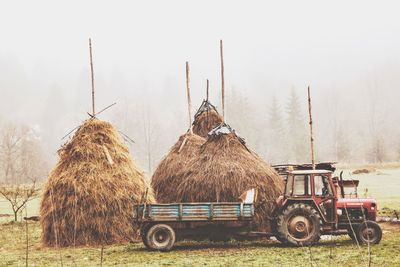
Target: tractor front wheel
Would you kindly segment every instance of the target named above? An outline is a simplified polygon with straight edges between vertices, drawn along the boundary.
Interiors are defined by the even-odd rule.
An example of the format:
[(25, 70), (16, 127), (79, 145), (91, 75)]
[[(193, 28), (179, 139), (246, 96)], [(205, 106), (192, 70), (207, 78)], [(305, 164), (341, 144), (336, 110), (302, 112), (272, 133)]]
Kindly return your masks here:
[(357, 227), (356, 235), (359, 242), (363, 244), (378, 244), (380, 241), (382, 237), (382, 232), (381, 228), (376, 222), (372, 221), (366, 221), (362, 223)]
[(314, 207), (308, 204), (300, 203), (290, 204), (277, 218), (276, 223), (276, 238), (281, 242), (293, 245), (299, 246), (310, 245), (318, 242), (321, 236), (322, 226), (322, 222), (321, 218), (319, 214)]

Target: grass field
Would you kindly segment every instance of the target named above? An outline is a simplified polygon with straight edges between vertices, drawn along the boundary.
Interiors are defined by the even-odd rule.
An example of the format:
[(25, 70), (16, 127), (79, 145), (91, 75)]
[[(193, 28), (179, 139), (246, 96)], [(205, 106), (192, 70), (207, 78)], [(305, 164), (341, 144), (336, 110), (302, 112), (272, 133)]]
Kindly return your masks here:
[[(348, 237), (328, 237), (319, 244), (310, 248), (306, 247), (295, 248), (282, 246), (279, 242), (266, 240), (262, 241), (217, 243), (186, 241), (177, 244), (176, 250), (167, 253), (146, 251), (141, 243), (133, 244), (108, 246), (104, 247), (104, 266), (241, 266), (312, 266), (329, 266), (366, 266), (367, 256), (367, 247), (363, 246), (360, 250)], [(28, 223), (29, 247), (28, 261), (30, 266), (60, 266), (60, 257), (64, 266), (99, 266), (101, 247), (86, 247), (58, 249), (41, 248), (39, 243), (40, 233), (40, 227), (38, 223)], [(26, 252), (26, 234), (23, 222), (16, 224), (0, 224), (1, 235), (0, 240), (0, 266), (25, 266)], [(372, 247), (372, 266), (400, 266), (400, 225), (381, 224), (384, 229), (384, 237), (380, 244)]]
[(358, 188), (359, 197), (372, 197), (378, 200), (378, 209), (382, 211), (386, 208), (387, 209), (400, 211), (400, 168), (381, 168), (383, 169), (378, 169), (374, 172), (367, 174), (352, 175), (350, 170), (344, 170), (343, 175), (344, 179), (357, 179), (361, 181)]
[[(250, 242), (241, 242), (233, 241), (226, 243), (219, 243), (184, 241), (177, 244), (176, 250), (166, 253), (146, 251), (141, 243), (108, 246), (104, 247), (104, 266), (186, 266), (190, 265), (195, 266), (366, 266), (367, 256), (367, 247), (358, 248), (346, 235), (341, 237), (327, 237), (319, 244), (310, 248), (297, 248), (285, 247), (276, 241), (262, 240)], [(29, 266), (61, 266), (61, 259), (64, 266), (99, 266), (101, 247), (86, 247), (57, 249), (41, 248), (40, 243), (41, 232), (39, 223), (31, 222), (28, 225), (29, 252), (28, 259)], [(360, 175), (351, 175), (349, 170), (344, 171), (344, 178), (360, 179), (359, 194), (363, 198), (365, 189), (368, 189), (367, 196), (377, 198), (380, 208), (400, 209), (400, 169), (391, 169), (385, 168), (373, 173)], [(2, 217), (0, 225), (0, 266), (25, 266), (26, 254), (26, 232), (24, 223), (8, 223), (13, 217)], [(381, 225), (384, 230), (384, 236), (380, 244), (372, 247), (372, 266), (400, 266), (400, 226), (386, 223)], [(28, 215), (38, 215), (39, 199), (28, 203)], [(0, 201), (0, 214), (12, 213), (7, 204)]]

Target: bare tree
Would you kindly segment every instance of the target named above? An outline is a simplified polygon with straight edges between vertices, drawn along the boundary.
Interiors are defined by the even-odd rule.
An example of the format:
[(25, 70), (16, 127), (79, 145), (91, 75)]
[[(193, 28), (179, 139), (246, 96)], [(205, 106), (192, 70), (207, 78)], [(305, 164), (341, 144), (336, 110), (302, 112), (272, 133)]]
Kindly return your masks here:
[(47, 165), (42, 155), (39, 141), (36, 137), (33, 129), (25, 126), (18, 125), (8, 122), (1, 121), (0, 140), (0, 196), (7, 200), (10, 204), (14, 213), (15, 220), (17, 220), (17, 214), (25, 206), (27, 202), (37, 197), (39, 192), (39, 188), (37, 182), (44, 178), (47, 172)]
[(143, 134), (145, 144), (144, 145), (144, 151), (147, 162), (147, 166), (148, 174), (151, 175), (155, 164), (156, 159), (156, 155), (153, 154), (157, 152), (158, 152), (157, 147), (157, 146), (159, 139), (159, 129), (157, 124), (154, 120), (153, 122), (153, 117), (151, 112), (148, 107), (143, 117)]
[(386, 160), (387, 154), (385, 140), (383, 136), (384, 128), (384, 117), (382, 111), (383, 104), (382, 103), (382, 97), (379, 90), (377, 79), (375, 76), (371, 86), (368, 87), (368, 115), (368, 123), (370, 139), (369, 141), (370, 143), (369, 149), (367, 149), (367, 158), (370, 162), (377, 163), (381, 163)]
[(25, 184), (11, 185), (0, 185), (0, 195), (10, 203), (14, 214), (14, 219), (16, 222), (18, 218), (18, 214), (28, 201), (32, 200), (38, 197), (40, 189), (35, 182), (29, 185)]

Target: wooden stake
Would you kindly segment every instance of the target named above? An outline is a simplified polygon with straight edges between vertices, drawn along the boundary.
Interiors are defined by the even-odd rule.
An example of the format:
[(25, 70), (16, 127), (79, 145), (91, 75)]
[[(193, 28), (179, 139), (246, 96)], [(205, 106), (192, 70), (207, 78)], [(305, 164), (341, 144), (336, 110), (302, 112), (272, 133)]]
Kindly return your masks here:
[(92, 51), (91, 38), (89, 38), (89, 44), (90, 60), (91, 78), (92, 96), (92, 115), (94, 118), (96, 114), (95, 111), (95, 93), (94, 76), (93, 64)]
[(208, 103), (209, 99), (209, 81), (207, 78), (206, 96), (206, 100)]
[(310, 140), (311, 152), (311, 156), (312, 166), (313, 170), (315, 170), (315, 166), (314, 151), (314, 140), (313, 135), (312, 118), (312, 112), (311, 101), (310, 90), (310, 86), (308, 86), (308, 105), (309, 117), (310, 135)]
[(190, 84), (189, 71), (189, 64), (186, 60), (186, 86), (187, 96), (188, 106), (189, 124), (189, 128), (191, 133), (193, 132), (192, 129), (192, 124), (191, 105), (190, 87), (189, 84)]
[[(29, 242), (28, 225), (28, 220), (25, 220), (25, 224), (26, 238), (26, 251), (25, 266), (28, 267), (28, 263), (29, 259), (28, 261), (29, 253)], [(25, 217), (27, 217), (27, 204), (25, 204)]]
[(100, 260), (100, 266), (102, 267), (103, 265), (103, 259), (104, 249), (104, 245), (102, 241), (101, 251)]
[(222, 115), (224, 122), (225, 120), (225, 92), (224, 75), (224, 69), (223, 52), (223, 42), (224, 41), (220, 40), (220, 52), (221, 70), (221, 82), (222, 100)]

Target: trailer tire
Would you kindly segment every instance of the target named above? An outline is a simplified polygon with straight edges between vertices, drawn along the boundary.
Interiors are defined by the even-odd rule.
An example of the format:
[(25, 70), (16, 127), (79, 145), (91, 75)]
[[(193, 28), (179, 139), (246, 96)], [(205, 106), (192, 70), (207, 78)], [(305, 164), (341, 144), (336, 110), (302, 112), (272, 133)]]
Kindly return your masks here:
[(140, 230), (140, 234), (142, 241), (144, 245), (147, 249), (152, 250), (152, 249), (147, 242), (146, 235), (146, 234), (148, 230), (151, 226), (150, 224), (146, 224), (142, 226)]
[(382, 235), (382, 231), (380, 225), (373, 221), (365, 221), (358, 226), (356, 233), (359, 243), (366, 244), (377, 244), (381, 241)]
[(297, 203), (287, 206), (277, 218), (276, 223), (276, 236), (277, 240), (287, 244), (298, 246), (311, 245), (318, 242), (321, 236), (322, 228), (322, 221), (320, 216), (317, 210), (312, 206), (308, 204), (302, 203)]
[(147, 230), (145, 235), (146, 241), (145, 246), (147, 242), (147, 244), (152, 250), (165, 251), (170, 251), (174, 245), (176, 240), (176, 236), (175, 232), (172, 227), (166, 224), (156, 224), (152, 226)]

